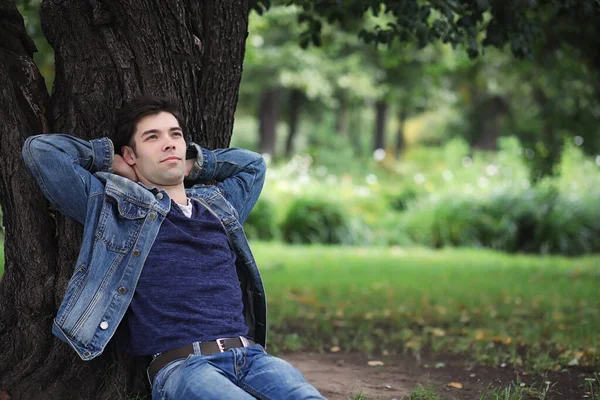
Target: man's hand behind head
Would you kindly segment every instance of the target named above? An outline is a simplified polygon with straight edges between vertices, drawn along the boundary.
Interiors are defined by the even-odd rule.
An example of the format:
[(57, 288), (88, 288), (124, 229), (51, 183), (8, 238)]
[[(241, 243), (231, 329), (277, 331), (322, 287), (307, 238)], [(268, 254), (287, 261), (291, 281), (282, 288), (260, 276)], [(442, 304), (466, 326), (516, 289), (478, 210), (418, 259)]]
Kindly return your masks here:
[(136, 173), (134, 169), (124, 161), (121, 155), (115, 154), (114, 157), (113, 169), (113, 173), (118, 175), (129, 179), (135, 182), (138, 182), (138, 178)]

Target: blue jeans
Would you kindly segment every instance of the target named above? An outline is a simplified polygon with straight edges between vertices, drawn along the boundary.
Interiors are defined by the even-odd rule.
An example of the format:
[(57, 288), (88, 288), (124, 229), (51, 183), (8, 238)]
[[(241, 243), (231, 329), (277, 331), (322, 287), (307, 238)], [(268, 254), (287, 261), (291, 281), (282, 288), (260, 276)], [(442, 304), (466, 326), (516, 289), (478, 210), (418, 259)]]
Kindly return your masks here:
[(259, 344), (244, 348), (236, 348), (220, 353), (209, 355), (201, 355), (197, 345), (195, 354), (191, 354), (187, 358), (173, 361), (161, 369), (153, 379), (152, 400), (185, 400), (200, 399), (204, 400), (243, 399), (285, 400), (298, 399), (325, 399), (315, 388), (306, 381), (301, 372), (284, 360), (268, 354)]

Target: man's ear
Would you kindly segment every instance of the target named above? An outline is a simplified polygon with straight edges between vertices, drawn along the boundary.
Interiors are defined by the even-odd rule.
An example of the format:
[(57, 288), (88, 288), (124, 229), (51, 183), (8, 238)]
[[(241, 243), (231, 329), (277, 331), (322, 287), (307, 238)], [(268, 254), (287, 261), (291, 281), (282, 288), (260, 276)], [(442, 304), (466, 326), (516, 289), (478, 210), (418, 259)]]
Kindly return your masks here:
[(136, 164), (136, 158), (135, 153), (131, 147), (127, 146), (122, 146), (121, 149), (122, 157), (123, 159), (128, 165), (134, 167), (132, 166)]

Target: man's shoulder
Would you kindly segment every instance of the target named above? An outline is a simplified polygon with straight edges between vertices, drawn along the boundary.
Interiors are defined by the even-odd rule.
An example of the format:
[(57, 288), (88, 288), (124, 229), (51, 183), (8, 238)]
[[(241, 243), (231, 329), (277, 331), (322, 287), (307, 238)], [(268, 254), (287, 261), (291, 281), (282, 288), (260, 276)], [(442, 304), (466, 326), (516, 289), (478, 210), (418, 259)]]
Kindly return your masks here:
[(117, 199), (121, 199), (149, 207), (156, 202), (156, 196), (149, 187), (147, 188), (136, 182), (134, 182), (129, 179), (112, 173), (102, 172), (97, 172), (95, 175), (100, 182), (104, 185), (104, 190), (106, 194)]

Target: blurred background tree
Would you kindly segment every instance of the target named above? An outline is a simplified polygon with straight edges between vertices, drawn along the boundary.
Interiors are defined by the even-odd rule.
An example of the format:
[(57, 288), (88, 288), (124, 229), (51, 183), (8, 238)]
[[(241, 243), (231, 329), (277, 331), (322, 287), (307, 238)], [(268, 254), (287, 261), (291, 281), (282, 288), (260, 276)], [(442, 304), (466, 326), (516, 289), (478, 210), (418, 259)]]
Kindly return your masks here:
[[(304, 1), (252, 2), (257, 14), (252, 16), (242, 91), (245, 95), (241, 105), (240, 118), (249, 114), (243, 111), (246, 104), (259, 105), (260, 150), (275, 156), (277, 118), (287, 129), (287, 140), (280, 133), (282, 153), (292, 155), (295, 142), (340, 147), (349, 144), (352, 155), (364, 155), (379, 148), (398, 154), (405, 145), (406, 124), (409, 117), (420, 117), (422, 125), (434, 110), (438, 118), (445, 113), (446, 123), (435, 123), (436, 132), (423, 132), (414, 138), (417, 143), (439, 145), (455, 136), (463, 136), (474, 149), (497, 150), (497, 137), (516, 135), (526, 149), (533, 181), (554, 173), (565, 141), (575, 141), (587, 154), (596, 155), (600, 148), (598, 94), (600, 62), (598, 24), (600, 5), (593, 2), (563, 1), (440, 1), (364, 2), (350, 1)], [(252, 130), (250, 122), (238, 120), (245, 130)], [(300, 102), (307, 112), (302, 118), (297, 112)], [(303, 125), (310, 134), (299, 134), (299, 125)], [(291, 46), (297, 42), (304, 51)]]

